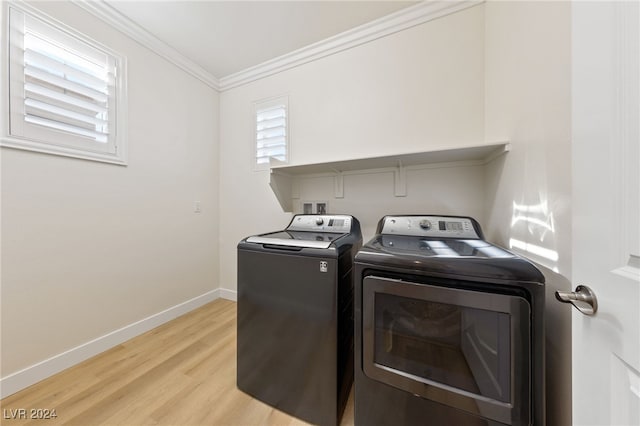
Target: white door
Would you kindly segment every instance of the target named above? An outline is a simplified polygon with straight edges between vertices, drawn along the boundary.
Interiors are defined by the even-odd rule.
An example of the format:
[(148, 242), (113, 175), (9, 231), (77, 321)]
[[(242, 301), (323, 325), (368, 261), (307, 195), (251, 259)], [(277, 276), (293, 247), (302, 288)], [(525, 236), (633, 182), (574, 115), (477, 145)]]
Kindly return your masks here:
[(640, 70), (638, 63), (640, 55), (639, 31), (640, 7), (638, 2), (588, 2), (574, 1), (572, 29), (573, 61), (572, 81), (573, 123), (573, 283), (589, 286), (597, 296), (598, 310), (594, 316), (585, 316), (572, 307), (573, 345), (573, 425), (640, 425), (640, 161), (639, 134)]

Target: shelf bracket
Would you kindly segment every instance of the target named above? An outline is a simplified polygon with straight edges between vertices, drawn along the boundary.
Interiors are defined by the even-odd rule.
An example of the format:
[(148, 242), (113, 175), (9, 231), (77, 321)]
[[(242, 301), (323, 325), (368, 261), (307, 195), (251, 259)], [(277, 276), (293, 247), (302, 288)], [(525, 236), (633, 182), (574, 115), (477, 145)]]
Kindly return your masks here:
[(337, 198), (344, 198), (344, 176), (342, 172), (337, 172), (334, 176), (334, 197)]
[(406, 172), (406, 168), (403, 166), (401, 161), (398, 161), (398, 165), (394, 171), (394, 195), (397, 197), (404, 197), (407, 195)]
[(275, 172), (272, 168), (271, 170), (269, 183), (284, 212), (293, 212), (292, 203), (292, 177), (286, 174)]

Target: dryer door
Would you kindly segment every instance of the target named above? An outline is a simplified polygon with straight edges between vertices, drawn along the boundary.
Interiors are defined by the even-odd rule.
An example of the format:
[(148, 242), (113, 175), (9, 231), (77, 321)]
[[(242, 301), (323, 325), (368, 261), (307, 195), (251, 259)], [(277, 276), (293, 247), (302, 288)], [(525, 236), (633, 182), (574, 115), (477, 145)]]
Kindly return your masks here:
[(522, 297), (407, 282), (401, 280), (369, 276), (363, 280), (363, 364), (365, 374), (371, 378), (422, 397), (506, 424), (530, 424), (530, 310), (528, 302)]

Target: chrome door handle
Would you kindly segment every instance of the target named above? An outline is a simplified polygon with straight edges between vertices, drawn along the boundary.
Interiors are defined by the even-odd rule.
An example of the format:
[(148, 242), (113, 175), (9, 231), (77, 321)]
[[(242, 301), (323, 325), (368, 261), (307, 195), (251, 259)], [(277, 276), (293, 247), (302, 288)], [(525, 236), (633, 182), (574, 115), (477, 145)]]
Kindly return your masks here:
[(570, 303), (582, 313), (589, 316), (594, 315), (597, 311), (598, 307), (596, 295), (588, 286), (578, 285), (574, 292), (568, 292), (556, 291), (555, 296), (558, 301), (565, 303)]

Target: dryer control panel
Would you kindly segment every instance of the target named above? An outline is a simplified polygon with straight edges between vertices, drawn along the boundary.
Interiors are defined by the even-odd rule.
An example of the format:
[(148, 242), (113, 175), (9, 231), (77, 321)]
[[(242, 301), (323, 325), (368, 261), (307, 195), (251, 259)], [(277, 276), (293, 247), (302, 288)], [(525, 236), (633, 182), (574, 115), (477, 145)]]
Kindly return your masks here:
[(479, 224), (473, 219), (469, 217), (436, 216), (424, 215), (426, 216), (417, 215), (415, 216), (385, 216), (382, 220), (378, 227), (378, 234), (416, 236), (431, 238), (453, 238), (478, 239), (482, 238)]
[(347, 215), (295, 215), (286, 230), (295, 231), (322, 232), (348, 233), (351, 232), (352, 217)]

